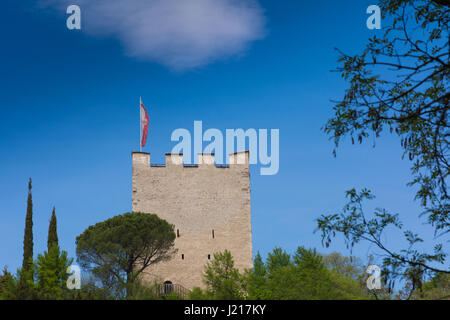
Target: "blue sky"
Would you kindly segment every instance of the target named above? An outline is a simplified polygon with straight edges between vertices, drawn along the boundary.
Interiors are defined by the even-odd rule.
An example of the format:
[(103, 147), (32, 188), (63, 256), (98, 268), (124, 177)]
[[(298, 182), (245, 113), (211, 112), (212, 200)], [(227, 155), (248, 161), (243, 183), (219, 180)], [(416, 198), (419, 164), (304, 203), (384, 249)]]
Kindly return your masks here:
[[(93, 23), (95, 6), (79, 6), (90, 22), (82, 20), (82, 31), (67, 30), (65, 7), (52, 4), (44, 8), (33, 1), (2, 1), (0, 11), (0, 35), (2, 40), (0, 66), (0, 267), (7, 265), (12, 271), (21, 265), (28, 178), (33, 177), (35, 254), (45, 250), (48, 224), (52, 208), (56, 206), (60, 244), (73, 257), (75, 253), (75, 237), (92, 224), (131, 210), (131, 152), (139, 147), (139, 95), (149, 111), (151, 123), (148, 144), (143, 150), (151, 153), (152, 163), (164, 163), (164, 152), (170, 152), (175, 143), (170, 141), (171, 132), (179, 127), (193, 130), (193, 120), (202, 120), (204, 129), (217, 128), (224, 132), (228, 128), (275, 128), (280, 130), (280, 170), (276, 176), (261, 176), (257, 165), (251, 167), (253, 247), (264, 255), (278, 245), (291, 252), (298, 246), (315, 247), (324, 253), (335, 251), (350, 254), (341, 240), (334, 241), (328, 249), (321, 246), (320, 234), (314, 234), (315, 220), (322, 214), (335, 212), (345, 204), (344, 191), (353, 188), (370, 187), (378, 197), (367, 209), (377, 206), (399, 213), (407, 226), (423, 232), (432, 241), (432, 232), (418, 217), (421, 208), (413, 201), (414, 190), (408, 187), (410, 162), (401, 159), (400, 143), (396, 137), (385, 135), (376, 141), (376, 148), (369, 142), (354, 147), (348, 141), (339, 149), (337, 159), (332, 156), (333, 144), (320, 129), (332, 114), (332, 99), (342, 98), (346, 85), (339, 74), (329, 72), (336, 67), (337, 47), (347, 53), (358, 53), (371, 35), (380, 31), (366, 29), (366, 9), (373, 1), (358, 0), (334, 1), (259, 1), (258, 9), (250, 8), (247, 15), (238, 15), (232, 26), (222, 25), (224, 37), (208, 38), (205, 46), (194, 46), (188, 59), (173, 63), (180, 46), (170, 44), (173, 39), (164, 34), (164, 49), (147, 38), (119, 30), (108, 33), (109, 24)], [(360, 245), (353, 252), (364, 259), (371, 253), (378, 252), (372, 246)], [(205, 32), (204, 24), (190, 30), (189, 39), (197, 39), (195, 32)], [(403, 244), (394, 237), (388, 237), (388, 244), (396, 250)], [(162, 31), (172, 21), (163, 18), (158, 24)], [(226, 31), (237, 24), (241, 27), (234, 34)], [(167, 58), (169, 47), (175, 57)], [(151, 35), (159, 35), (158, 27)], [(432, 247), (429, 240), (424, 247)], [(232, 18), (236, 12), (230, 9)]]

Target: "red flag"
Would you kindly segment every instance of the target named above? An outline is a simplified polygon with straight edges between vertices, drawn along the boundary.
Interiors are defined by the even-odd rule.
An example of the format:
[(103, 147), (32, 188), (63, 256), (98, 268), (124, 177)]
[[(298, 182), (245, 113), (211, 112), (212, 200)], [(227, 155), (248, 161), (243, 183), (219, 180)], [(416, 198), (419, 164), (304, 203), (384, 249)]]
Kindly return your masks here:
[(147, 138), (149, 126), (149, 117), (147, 112), (141, 100), (140, 103), (140, 111), (141, 131), (141, 147), (145, 147)]

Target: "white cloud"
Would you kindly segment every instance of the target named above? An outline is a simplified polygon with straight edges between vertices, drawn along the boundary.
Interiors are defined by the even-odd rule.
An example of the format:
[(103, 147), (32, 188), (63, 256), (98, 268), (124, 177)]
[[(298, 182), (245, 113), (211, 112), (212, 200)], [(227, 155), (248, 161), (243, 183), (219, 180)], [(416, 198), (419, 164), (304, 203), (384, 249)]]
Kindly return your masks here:
[(122, 44), (127, 55), (141, 59), (157, 62), (177, 70), (183, 70), (197, 67), (244, 52), (250, 42), (263, 38), (265, 21), (263, 11), (256, 0), (71, 0), (42, 0), (41, 4), (58, 9), (64, 9), (71, 4), (77, 4), (81, 7), (82, 30), (92, 35), (117, 37)]

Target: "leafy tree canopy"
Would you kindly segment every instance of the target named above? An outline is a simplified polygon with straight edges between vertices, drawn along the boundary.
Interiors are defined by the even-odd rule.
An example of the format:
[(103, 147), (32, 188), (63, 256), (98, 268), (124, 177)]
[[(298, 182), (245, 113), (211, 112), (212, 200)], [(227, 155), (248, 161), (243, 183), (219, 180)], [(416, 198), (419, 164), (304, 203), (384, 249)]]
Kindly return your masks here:
[(222, 253), (215, 253), (212, 261), (205, 266), (204, 277), (204, 281), (207, 287), (206, 296), (212, 297), (215, 299), (224, 299), (228, 300), (243, 299), (245, 295), (242, 276), (239, 271), (239, 270), (234, 267), (234, 261), (230, 251), (226, 250)]
[(64, 299), (67, 297), (68, 291), (66, 283), (68, 277), (67, 270), (74, 260), (69, 258), (66, 251), (60, 251), (59, 246), (53, 244), (48, 252), (46, 250), (43, 254), (39, 254), (35, 263), (35, 272), (36, 284), (40, 299)]
[(128, 289), (150, 265), (170, 259), (175, 252), (174, 246), (175, 234), (173, 225), (153, 214), (134, 212), (116, 216), (91, 226), (76, 238), (76, 247), (77, 260), (83, 268), (88, 270), (101, 279), (104, 287), (117, 289), (117, 294), (128, 296), (130, 293)]
[[(245, 277), (247, 293), (249, 299), (363, 299), (367, 298), (363, 288), (359, 279), (363, 277), (359, 269), (355, 269), (349, 272), (348, 264), (345, 257), (340, 256), (338, 260), (335, 255), (330, 258), (319, 254), (314, 250), (299, 247), (294, 255), (291, 256), (280, 248), (275, 248), (269, 255), (264, 263), (259, 253), (255, 258), (253, 270), (248, 270)], [(332, 261), (334, 268), (327, 267), (325, 260)], [(348, 276), (343, 273), (348, 273), (354, 276), (355, 278)]]

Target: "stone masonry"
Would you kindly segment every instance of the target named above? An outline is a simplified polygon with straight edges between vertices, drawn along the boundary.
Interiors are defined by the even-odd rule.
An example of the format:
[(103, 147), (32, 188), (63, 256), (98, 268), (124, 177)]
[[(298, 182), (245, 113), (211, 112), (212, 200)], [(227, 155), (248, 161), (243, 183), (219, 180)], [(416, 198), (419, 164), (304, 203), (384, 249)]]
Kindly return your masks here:
[(170, 261), (160, 263), (150, 267), (147, 280), (151, 281), (156, 280), (161, 283), (168, 281), (191, 289), (196, 286), (204, 287), (202, 276), (205, 264), (213, 258), (213, 254), (227, 249), (231, 252), (237, 268), (242, 271), (253, 266), (252, 257), (252, 248), (249, 161), (248, 150), (229, 155), (229, 166), (215, 166), (213, 154), (198, 154), (198, 165), (183, 165), (182, 154), (166, 154), (166, 165), (150, 165), (150, 153), (132, 152), (132, 211), (137, 212), (153, 213), (174, 225), (177, 236), (174, 244), (178, 251)]

